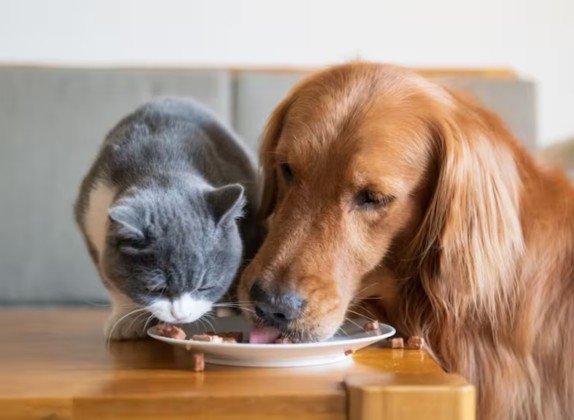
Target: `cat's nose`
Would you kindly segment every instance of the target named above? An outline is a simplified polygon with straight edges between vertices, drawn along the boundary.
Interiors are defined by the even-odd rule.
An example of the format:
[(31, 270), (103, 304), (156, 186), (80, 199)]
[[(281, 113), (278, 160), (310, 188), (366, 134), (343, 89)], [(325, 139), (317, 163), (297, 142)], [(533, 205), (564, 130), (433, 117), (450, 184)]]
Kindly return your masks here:
[(171, 315), (176, 322), (183, 322), (189, 318), (190, 313), (187, 302), (185, 302), (183, 298), (173, 300), (170, 310)]
[(171, 315), (173, 318), (175, 322), (183, 322), (187, 317), (188, 316), (179, 309), (176, 309), (172, 307), (170, 310)]
[(284, 327), (290, 322), (296, 319), (301, 315), (305, 305), (305, 300), (297, 293), (292, 291), (275, 293), (264, 289), (257, 280), (249, 291), (249, 296), (254, 305), (256, 314), (262, 320), (268, 324), (279, 327)]

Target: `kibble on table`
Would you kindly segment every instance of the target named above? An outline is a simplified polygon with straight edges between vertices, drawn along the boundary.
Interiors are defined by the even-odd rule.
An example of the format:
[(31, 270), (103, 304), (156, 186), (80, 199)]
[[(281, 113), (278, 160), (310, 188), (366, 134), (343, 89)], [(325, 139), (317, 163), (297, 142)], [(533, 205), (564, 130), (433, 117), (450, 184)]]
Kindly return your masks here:
[(194, 365), (194, 371), (198, 372), (202, 372), (205, 368), (205, 364), (204, 355), (203, 353), (195, 353), (191, 356), (193, 357)]
[(417, 336), (413, 336), (408, 338), (407, 343), (407, 348), (410, 349), (421, 349), (423, 348), (425, 343), (424, 338)]

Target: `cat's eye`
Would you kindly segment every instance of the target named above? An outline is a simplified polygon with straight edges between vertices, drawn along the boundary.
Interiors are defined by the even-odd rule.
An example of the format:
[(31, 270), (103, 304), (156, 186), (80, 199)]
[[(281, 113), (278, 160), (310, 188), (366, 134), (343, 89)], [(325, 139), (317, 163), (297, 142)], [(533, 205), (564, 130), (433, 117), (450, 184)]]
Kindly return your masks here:
[(354, 199), (355, 205), (361, 209), (373, 209), (387, 206), (394, 201), (396, 197), (379, 193), (370, 189), (364, 189), (357, 193)]
[(294, 173), (291, 167), (288, 163), (284, 163), (280, 164), (280, 170), (282, 175), (286, 182), (291, 183), (294, 179)]
[(215, 286), (204, 286), (206, 287), (201, 287), (196, 290), (199, 292), (205, 292), (215, 289)]

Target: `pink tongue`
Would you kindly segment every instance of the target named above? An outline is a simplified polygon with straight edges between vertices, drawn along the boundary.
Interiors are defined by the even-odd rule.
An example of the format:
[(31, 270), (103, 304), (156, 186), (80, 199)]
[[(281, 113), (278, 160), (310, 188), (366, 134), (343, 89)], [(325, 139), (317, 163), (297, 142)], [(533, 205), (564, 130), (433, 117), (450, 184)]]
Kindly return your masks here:
[(272, 343), (280, 336), (281, 332), (276, 328), (268, 326), (263, 327), (254, 327), (251, 331), (249, 337), (249, 343), (256, 344), (267, 344)]

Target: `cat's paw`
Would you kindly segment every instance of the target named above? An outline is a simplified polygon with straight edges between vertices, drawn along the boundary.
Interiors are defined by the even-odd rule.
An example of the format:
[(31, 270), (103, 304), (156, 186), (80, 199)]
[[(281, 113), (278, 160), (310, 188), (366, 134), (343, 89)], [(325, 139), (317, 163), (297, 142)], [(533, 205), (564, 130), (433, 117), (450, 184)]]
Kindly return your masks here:
[(104, 334), (107, 340), (131, 340), (143, 338), (147, 336), (145, 325), (148, 318), (140, 312), (127, 317), (125, 313), (112, 313), (104, 325)]

